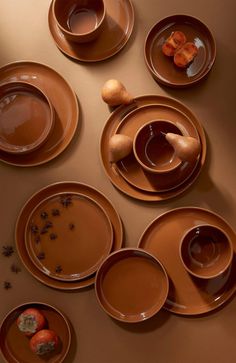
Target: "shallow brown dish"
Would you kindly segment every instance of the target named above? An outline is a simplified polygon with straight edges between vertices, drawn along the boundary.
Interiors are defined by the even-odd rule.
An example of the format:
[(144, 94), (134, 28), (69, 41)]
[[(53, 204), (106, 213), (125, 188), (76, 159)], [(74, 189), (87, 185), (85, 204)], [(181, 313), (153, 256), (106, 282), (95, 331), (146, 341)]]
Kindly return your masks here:
[(153, 256), (140, 249), (134, 248), (124, 248), (109, 255), (100, 267), (96, 275), (95, 290), (98, 301), (107, 314), (120, 321), (130, 323), (140, 322), (146, 320), (156, 314), (162, 307), (167, 297), (169, 288), (168, 277), (161, 263)]
[(43, 164), (55, 158), (68, 147), (75, 133), (78, 124), (79, 116), (79, 109), (77, 100), (75, 94), (63, 77), (54, 70), (46, 65), (29, 61), (21, 61), (8, 64), (0, 69), (0, 84), (13, 81), (26, 81), (34, 86), (39, 87), (47, 96), (50, 100), (55, 110), (55, 121), (53, 131), (48, 140), (44, 143), (40, 149), (25, 155), (12, 155), (8, 153), (0, 151), (0, 160), (13, 165), (27, 167)]
[(102, 262), (108, 255), (112, 249), (113, 239), (113, 230), (109, 217), (104, 209), (96, 202), (91, 198), (85, 195), (77, 193), (60, 193), (51, 195), (37, 205), (32, 211), (28, 219), (25, 230), (25, 243), (28, 254), (32, 261), (39, 270), (52, 278), (64, 281), (72, 281), (84, 279), (95, 273)]
[(50, 6), (48, 16), (49, 29), (56, 45), (66, 55), (76, 60), (86, 62), (95, 62), (104, 60), (111, 57), (120, 51), (125, 46), (129, 39), (133, 29), (134, 23), (134, 10), (131, 1), (127, 0), (104, 0), (106, 11), (106, 15), (103, 26), (103, 29), (100, 35), (92, 42), (82, 44), (78, 44), (68, 41), (59, 29), (54, 19), (52, 11), (52, 3)]
[[(198, 164), (199, 158), (190, 163), (186, 162), (182, 162), (176, 169), (167, 173), (161, 173), (154, 175), (150, 172), (146, 172), (138, 162), (133, 152), (129, 156), (117, 163), (117, 167), (120, 173), (124, 178), (128, 182), (135, 187), (143, 191), (152, 192), (166, 192), (178, 187), (191, 177)], [(132, 139), (135, 139), (136, 132), (142, 127), (152, 120), (157, 118), (162, 119), (167, 119), (173, 123), (173, 125), (180, 129), (185, 135), (193, 137), (199, 140), (198, 132), (196, 127), (189, 117), (175, 108), (164, 105), (152, 104), (154, 105), (147, 105), (136, 109), (128, 114), (120, 123), (116, 131), (116, 133), (127, 135)]]
[(50, 100), (39, 88), (26, 82), (8, 82), (0, 85), (0, 149), (5, 152), (22, 155), (33, 151), (39, 148), (49, 137), (53, 130), (54, 122), (54, 110)]
[[(7, 314), (3, 320), (0, 329), (0, 345), (3, 358), (7, 363), (39, 363), (43, 361), (50, 363), (62, 363), (64, 360), (69, 350), (71, 342), (71, 333), (69, 324), (64, 314), (54, 307), (45, 303), (37, 302), (29, 302), (16, 307)], [(36, 308), (44, 315), (47, 321), (47, 327), (52, 330), (54, 330), (59, 337), (60, 342), (59, 349), (49, 354), (43, 358), (38, 356), (31, 351), (29, 345), (29, 339), (17, 328), (16, 320), (21, 313), (28, 308)]]
[(66, 282), (53, 279), (40, 271), (32, 262), (27, 252), (24, 238), (26, 223), (33, 208), (46, 198), (51, 196), (52, 194), (63, 193), (81, 193), (91, 198), (102, 206), (108, 215), (113, 227), (113, 242), (112, 251), (120, 249), (123, 241), (123, 229), (120, 217), (119, 216), (112, 204), (103, 194), (94, 188), (85, 184), (75, 182), (71, 182), (60, 182), (49, 185), (32, 195), (26, 202), (22, 208), (17, 219), (15, 229), (15, 241), (18, 254), (22, 262), (31, 275), (44, 284), (53, 288), (64, 290), (74, 290), (86, 287), (92, 285), (95, 280), (95, 274), (87, 278), (77, 281)]
[(158, 258), (165, 268), (169, 277), (170, 285), (169, 293), (164, 308), (174, 313), (182, 315), (194, 315), (206, 313), (217, 308), (226, 302), (236, 292), (236, 282), (235, 278), (236, 268), (236, 258), (234, 257), (231, 268), (220, 276), (210, 280), (195, 278), (190, 275), (183, 266), (179, 253), (179, 248), (182, 238), (188, 229), (201, 224), (212, 224), (222, 229), (230, 238), (233, 244), (234, 254), (236, 251), (236, 234), (228, 223), (220, 216), (208, 210), (194, 207), (185, 207), (183, 208), (177, 208), (163, 214), (152, 222), (146, 229), (139, 240), (138, 246), (151, 253)]
[[(127, 195), (136, 199), (147, 201), (162, 201), (176, 196), (184, 192), (197, 178), (204, 164), (206, 156), (206, 140), (203, 128), (193, 113), (183, 104), (172, 98), (156, 95), (145, 95), (134, 98), (134, 103), (128, 106), (119, 106), (110, 116), (103, 129), (100, 141), (100, 151), (101, 161), (108, 177), (115, 186), (121, 191)], [(200, 140), (201, 140), (202, 152), (198, 163), (190, 178), (175, 189), (165, 192), (161, 192), (159, 191), (151, 193), (137, 188), (127, 182), (117, 169), (112, 166), (109, 160), (109, 140), (115, 133), (125, 116), (126, 116), (132, 111), (137, 110), (141, 107), (146, 107), (149, 105), (156, 105), (157, 108), (161, 107), (164, 111), (167, 107), (172, 107), (183, 113), (185, 116), (191, 120), (198, 133)], [(162, 116), (166, 118), (166, 114)]]
[[(195, 84), (205, 77), (211, 69), (214, 63), (216, 55), (216, 46), (214, 38), (208, 27), (199, 20), (191, 16), (185, 15), (173, 15), (163, 19), (153, 26), (146, 38), (144, 51), (145, 59), (148, 68), (155, 80), (165, 85), (173, 87), (186, 87)], [(198, 47), (198, 52), (196, 56), (189, 66), (183, 69), (178, 68), (173, 61), (173, 57), (168, 57), (163, 54), (162, 50), (162, 46), (165, 40), (169, 37), (172, 32), (177, 30), (183, 32), (186, 36), (188, 42), (192, 42)]]

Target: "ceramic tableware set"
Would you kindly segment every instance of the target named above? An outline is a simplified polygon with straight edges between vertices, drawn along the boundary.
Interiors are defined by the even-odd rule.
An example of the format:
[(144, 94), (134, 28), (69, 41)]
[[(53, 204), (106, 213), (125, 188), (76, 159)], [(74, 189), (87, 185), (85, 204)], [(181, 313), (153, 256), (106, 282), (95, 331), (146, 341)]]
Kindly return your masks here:
[[(30, 274), (47, 286), (66, 291), (76, 290), (95, 284), (97, 301), (107, 314), (120, 321), (131, 323), (141, 322), (155, 315), (162, 307), (174, 313), (182, 315), (196, 315), (208, 312), (220, 306), (232, 296), (236, 289), (234, 276), (236, 268), (234, 253), (236, 246), (236, 235), (232, 228), (222, 217), (208, 210), (192, 207), (178, 208), (162, 214), (147, 227), (140, 238), (137, 248), (122, 248), (123, 232), (121, 220), (110, 200), (98, 190), (88, 185), (76, 182), (58, 182), (40, 189), (25, 202), (19, 214), (15, 229), (16, 248), (22, 262)], [(125, 194), (140, 201), (155, 202), (167, 200), (181, 194), (193, 184), (204, 166), (207, 150), (205, 133), (201, 124), (191, 110), (178, 100), (160, 95), (140, 95), (127, 105), (121, 105), (113, 111), (104, 126), (100, 141), (101, 163), (107, 176), (115, 187)], [(1, 129), (0, 152), (1, 161), (17, 166), (31, 167), (45, 163), (55, 158), (69, 145), (75, 133), (79, 118), (79, 108), (74, 92), (62, 76), (46, 65), (27, 61), (8, 64), (0, 69), (0, 125)], [(126, 45), (132, 33), (134, 22), (134, 10), (130, 0), (85, 1), (82, 9), (78, 5), (80, 1), (53, 0), (48, 11), (48, 21), (50, 33), (56, 45), (62, 53), (75, 60), (83, 62), (97, 62), (112, 57)], [(212, 67), (216, 54), (214, 38), (206, 25), (196, 18), (185, 15), (174, 15), (161, 20), (148, 33), (144, 48), (144, 56), (148, 70), (156, 81), (174, 88), (186, 87), (199, 81), (206, 76)], [(187, 68), (179, 70), (161, 52), (162, 42), (175, 30), (183, 31), (198, 48), (198, 55)], [(6, 342), (20, 338), (14, 321), (27, 304), (17, 307), (6, 316), (1, 327), (1, 347), (4, 359), (10, 363), (19, 361), (18, 351)], [(54, 362), (63, 362), (70, 345), (70, 327), (64, 315), (52, 306), (36, 302), (28, 303), (44, 311), (50, 324), (61, 332), (62, 348)], [(114, 135), (124, 135), (132, 139), (132, 149), (128, 155), (114, 163), (109, 160), (109, 142)], [(171, 133), (180, 138), (189, 138), (198, 144), (198, 153), (190, 160), (180, 157), (166, 135)], [(38, 362), (25, 346), (21, 352), (26, 362)], [(70, 240), (70, 247), (64, 242)]]

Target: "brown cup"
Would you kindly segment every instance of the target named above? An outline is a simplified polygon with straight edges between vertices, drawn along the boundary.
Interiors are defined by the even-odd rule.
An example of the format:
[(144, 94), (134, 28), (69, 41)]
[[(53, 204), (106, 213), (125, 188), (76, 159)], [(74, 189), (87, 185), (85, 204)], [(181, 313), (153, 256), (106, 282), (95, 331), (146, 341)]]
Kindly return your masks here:
[(29, 153), (39, 148), (49, 137), (53, 129), (54, 123), (54, 109), (48, 96), (39, 88), (29, 83), (20, 81), (11, 82), (0, 85), (0, 150), (8, 153), (20, 155)]
[(154, 120), (147, 123), (140, 128), (137, 132), (134, 139), (133, 144), (133, 151), (136, 159), (143, 169), (150, 173), (167, 173), (173, 171), (180, 166), (182, 162), (175, 153), (174, 149), (168, 142), (164, 136), (168, 133), (173, 133), (183, 135), (183, 132), (173, 122), (165, 120)]
[(58, 27), (64, 35), (67, 40), (73, 42), (79, 43), (83, 43), (91, 41), (97, 38), (102, 30), (102, 25), (105, 19), (105, 8), (104, 1), (102, 0), (53, 0), (52, 9), (54, 17)]
[(209, 279), (217, 277), (227, 270), (231, 264), (233, 257), (233, 248), (232, 243), (228, 235), (221, 229), (213, 225), (207, 225), (205, 224), (196, 226), (189, 230), (183, 237), (179, 249), (180, 257), (185, 268), (190, 274), (196, 277), (204, 279)]

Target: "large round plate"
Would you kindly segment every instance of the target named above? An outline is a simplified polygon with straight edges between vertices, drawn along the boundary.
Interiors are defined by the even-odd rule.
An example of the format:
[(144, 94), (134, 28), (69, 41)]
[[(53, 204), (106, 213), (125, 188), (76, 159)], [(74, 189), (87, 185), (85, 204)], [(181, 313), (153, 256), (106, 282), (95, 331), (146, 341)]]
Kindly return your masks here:
[[(185, 105), (175, 99), (164, 96), (154, 95), (143, 95), (135, 98), (134, 103), (127, 106), (123, 105), (118, 107), (110, 116), (105, 125), (101, 135), (100, 148), (101, 160), (107, 175), (111, 181), (120, 191), (133, 198), (145, 201), (154, 201), (156, 202), (166, 200), (176, 196), (182, 193), (191, 186), (198, 176), (204, 164), (206, 156), (206, 140), (204, 130), (196, 117)], [(196, 167), (190, 177), (178, 187), (172, 190), (164, 192), (159, 192), (151, 193), (137, 188), (127, 182), (119, 172), (119, 170), (112, 165), (109, 160), (109, 140), (116, 132), (116, 130), (126, 115), (135, 109), (139, 109), (141, 107), (155, 104), (164, 107), (173, 107), (182, 112), (185, 116), (191, 120), (198, 133), (199, 137), (201, 141), (202, 151), (200, 159)]]
[[(9, 312), (4, 319), (1, 325), (0, 332), (0, 344), (1, 350), (4, 360), (8, 363), (39, 363), (43, 361), (50, 363), (62, 363), (64, 360), (69, 350), (71, 341), (71, 333), (69, 324), (66, 317), (59, 310), (52, 306), (41, 302), (30, 302), (25, 304), (18, 306)], [(43, 358), (38, 356), (31, 351), (29, 345), (29, 339), (17, 328), (16, 320), (21, 313), (28, 308), (36, 308), (44, 315), (47, 321), (47, 328), (54, 330), (59, 337), (60, 342), (60, 346), (58, 350), (49, 354)]]
[(49, 185), (35, 193), (24, 205), (20, 212), (16, 223), (15, 232), (15, 239), (17, 251), (22, 262), (27, 270), (38, 280), (44, 284), (53, 288), (64, 290), (74, 290), (86, 287), (92, 285), (95, 281), (95, 275), (89, 276), (88, 278), (77, 281), (66, 282), (57, 280), (50, 277), (41, 272), (32, 262), (27, 252), (24, 237), (26, 224), (32, 210), (43, 200), (53, 194), (62, 193), (80, 193), (89, 197), (102, 206), (108, 215), (113, 227), (113, 242), (112, 251), (120, 249), (122, 245), (123, 237), (123, 229), (120, 217), (119, 216), (111, 203), (102, 193), (90, 186), (75, 182), (60, 182)]
[[(145, 58), (148, 68), (155, 80), (165, 85), (173, 87), (184, 87), (192, 85), (199, 81), (206, 76), (211, 69), (214, 63), (216, 55), (216, 45), (212, 34), (206, 25), (196, 18), (186, 15), (173, 15), (159, 21), (150, 31), (145, 42)], [(172, 32), (177, 30), (182, 31), (186, 35), (187, 41), (193, 42), (198, 47), (198, 52), (192, 63), (184, 69), (181, 69), (176, 66), (173, 61), (173, 57), (168, 57), (163, 54), (162, 50), (162, 46), (165, 40), (169, 37)]]
[(113, 253), (107, 257), (98, 270), (96, 277), (95, 289), (97, 298), (102, 308), (112, 317), (120, 321), (134, 323), (146, 320), (156, 314), (163, 306), (167, 297), (169, 286), (168, 277), (161, 263), (152, 255), (140, 249), (134, 248), (125, 248)]
[(186, 271), (181, 261), (179, 254), (179, 248), (181, 240), (184, 235), (190, 228), (203, 224), (210, 224), (215, 225), (225, 231), (231, 239), (234, 247), (234, 252), (236, 252), (236, 234), (228, 223), (220, 216), (208, 210), (194, 207), (186, 207), (172, 210), (163, 214), (152, 222), (144, 232), (139, 241), (138, 246), (151, 253), (159, 259), (165, 268), (169, 277), (170, 283), (169, 293), (164, 308), (174, 313), (184, 315), (194, 315), (206, 313), (217, 308), (227, 301), (233, 295), (236, 290), (236, 281), (235, 277), (236, 269), (236, 259), (235, 256), (231, 268), (220, 276), (210, 280), (194, 278)]
[[(159, 174), (159, 175), (147, 172), (140, 166), (135, 157), (133, 151), (129, 156), (123, 159), (116, 164), (121, 175), (132, 185), (144, 191), (153, 192), (159, 192), (168, 191), (177, 187), (190, 177), (196, 167), (199, 160), (197, 157), (195, 161), (189, 163), (184, 161), (179, 168), (169, 173)], [(147, 105), (136, 109), (128, 114), (122, 121), (117, 128), (116, 133), (127, 135), (133, 140), (138, 129), (150, 121), (163, 119), (173, 122), (185, 135), (193, 137), (200, 141), (197, 129), (186, 115), (175, 108), (164, 105), (153, 104), (155, 105)]]
[(79, 109), (77, 100), (75, 94), (63, 77), (54, 70), (46, 65), (29, 61), (23, 61), (8, 64), (0, 69), (0, 83), (15, 81), (25, 81), (40, 88), (49, 98), (55, 110), (55, 122), (52, 134), (49, 137), (45, 144), (37, 150), (28, 154), (22, 155), (14, 155), (2, 152), (0, 152), (0, 160), (12, 165), (28, 167), (43, 164), (53, 159), (61, 153), (69, 144), (73, 137), (77, 127), (79, 116)]
[(91, 198), (85, 195), (76, 193), (61, 193), (54, 194), (44, 200), (34, 208), (28, 219), (25, 231), (25, 246), (32, 261), (42, 272), (51, 277), (59, 280), (70, 281), (83, 279), (95, 273), (102, 262), (108, 255), (112, 249), (113, 237), (113, 230), (109, 217), (103, 208)]
[(82, 44), (68, 42), (67, 40), (61, 32), (58, 27), (53, 16), (52, 9), (52, 4), (50, 5), (48, 17), (49, 28), (52, 36), (58, 48), (66, 55), (76, 60), (86, 62), (95, 62), (104, 60), (111, 57), (120, 51), (125, 46), (129, 39), (133, 29), (134, 23), (134, 10), (130, 0), (104, 0), (106, 9), (106, 15), (103, 32), (94, 41)]

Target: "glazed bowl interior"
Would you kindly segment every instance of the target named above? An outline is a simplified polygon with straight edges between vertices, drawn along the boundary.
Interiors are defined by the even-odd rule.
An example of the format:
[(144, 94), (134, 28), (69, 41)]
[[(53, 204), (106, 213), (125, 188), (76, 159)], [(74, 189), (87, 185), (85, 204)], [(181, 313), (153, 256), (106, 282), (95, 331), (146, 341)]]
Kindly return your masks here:
[(228, 269), (232, 261), (233, 255), (233, 248), (231, 240), (223, 230), (218, 227), (211, 225), (200, 225), (193, 228), (186, 233), (183, 238), (180, 245), (180, 257), (184, 266), (189, 273), (196, 277), (206, 279), (214, 278), (220, 275)]
[(53, 129), (54, 123), (54, 109), (47, 95), (38, 88), (30, 83), (17, 81), (17, 82), (4, 83), (0, 87), (0, 149), (5, 152), (13, 154), (24, 154), (32, 152), (44, 144), (49, 137)]
[(165, 120), (155, 120), (147, 123), (138, 130), (135, 136), (133, 144), (133, 149), (136, 159), (143, 168), (147, 171), (151, 173), (165, 173), (170, 172), (174, 170), (180, 166), (182, 162), (175, 154), (174, 148), (168, 142), (164, 136), (168, 133), (174, 133), (179, 135), (183, 135), (180, 129), (172, 122)]

